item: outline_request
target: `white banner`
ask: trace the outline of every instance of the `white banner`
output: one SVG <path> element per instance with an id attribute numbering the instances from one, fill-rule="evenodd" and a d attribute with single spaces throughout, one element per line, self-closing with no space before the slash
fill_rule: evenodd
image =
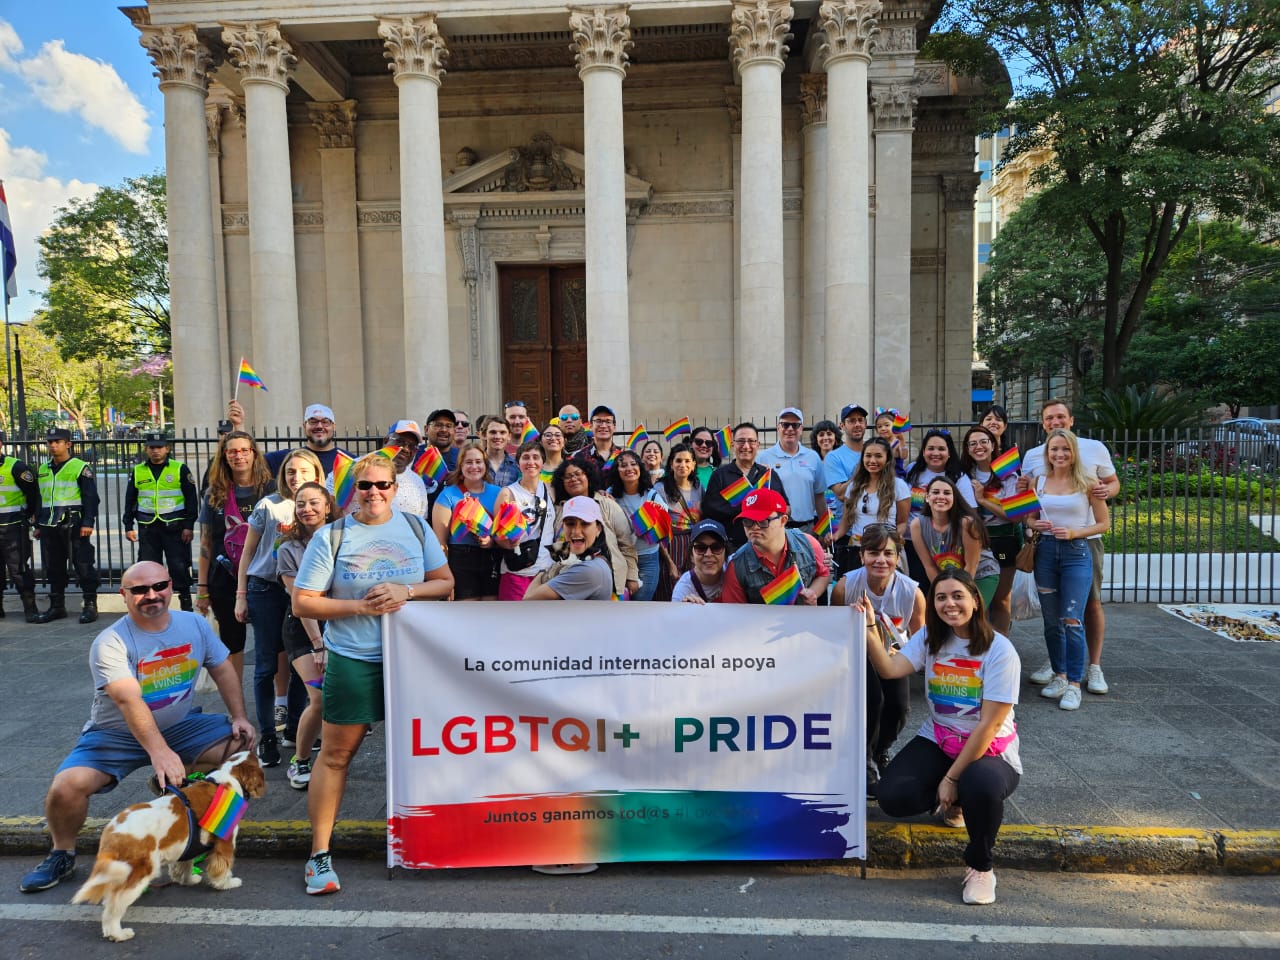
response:
<path id="1" fill-rule="evenodd" d="M 862 620 L 846 608 L 584 602 L 414 603 L 384 620 L 389 866 L 446 867 L 635 860 L 865 858 L 865 637 Z"/>

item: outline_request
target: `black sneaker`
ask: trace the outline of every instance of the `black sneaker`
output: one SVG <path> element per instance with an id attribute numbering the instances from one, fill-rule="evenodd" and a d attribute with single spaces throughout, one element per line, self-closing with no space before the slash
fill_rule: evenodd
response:
<path id="1" fill-rule="evenodd" d="M 866 795 L 867 799 L 873 800 L 877 798 L 879 779 L 880 781 L 880 773 L 876 763 L 872 760 L 868 758 L 866 766 L 867 770 L 866 779 Z"/>
<path id="2" fill-rule="evenodd" d="M 271 768 L 279 765 L 282 759 L 279 750 L 277 738 L 273 737 L 263 737 L 257 747 L 257 756 L 263 768 Z"/>
<path id="3" fill-rule="evenodd" d="M 35 868 L 22 877 L 18 886 L 20 891 L 26 893 L 36 892 L 48 889 L 71 877 L 75 870 L 75 852 L 51 850 L 44 860 Z"/>

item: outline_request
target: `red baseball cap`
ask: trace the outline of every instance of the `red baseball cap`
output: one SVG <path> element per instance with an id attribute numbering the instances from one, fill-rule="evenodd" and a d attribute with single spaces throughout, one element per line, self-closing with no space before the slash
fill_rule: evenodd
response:
<path id="1" fill-rule="evenodd" d="M 775 515 L 788 513 L 788 504 L 783 496 L 770 488 L 765 488 L 753 491 L 745 497 L 738 519 L 763 520 Z"/>

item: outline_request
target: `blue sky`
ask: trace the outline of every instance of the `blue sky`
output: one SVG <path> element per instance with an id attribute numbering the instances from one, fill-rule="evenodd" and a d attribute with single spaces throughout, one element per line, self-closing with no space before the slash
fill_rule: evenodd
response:
<path id="1" fill-rule="evenodd" d="M 52 220 L 57 207 L 128 177 L 163 169 L 163 99 L 134 27 L 109 0 L 45 0 L 29 3 L 0 1 L 0 177 L 4 182 L 17 247 L 19 296 L 10 304 L 10 319 L 24 323 L 40 305 L 41 279 L 36 272 L 36 240 Z"/>

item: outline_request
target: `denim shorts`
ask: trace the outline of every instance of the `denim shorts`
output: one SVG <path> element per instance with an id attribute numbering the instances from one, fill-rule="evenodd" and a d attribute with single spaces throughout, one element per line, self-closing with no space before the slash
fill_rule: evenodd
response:
<path id="1" fill-rule="evenodd" d="M 151 764 L 151 759 L 128 729 L 90 729 L 82 734 L 71 752 L 58 768 L 58 772 L 75 767 L 89 767 L 111 776 L 114 780 L 98 792 L 107 793 L 129 774 L 140 768 Z M 208 749 L 231 736 L 231 724 L 227 715 L 205 714 L 193 711 L 184 719 L 162 731 L 166 744 L 189 766 Z"/>

